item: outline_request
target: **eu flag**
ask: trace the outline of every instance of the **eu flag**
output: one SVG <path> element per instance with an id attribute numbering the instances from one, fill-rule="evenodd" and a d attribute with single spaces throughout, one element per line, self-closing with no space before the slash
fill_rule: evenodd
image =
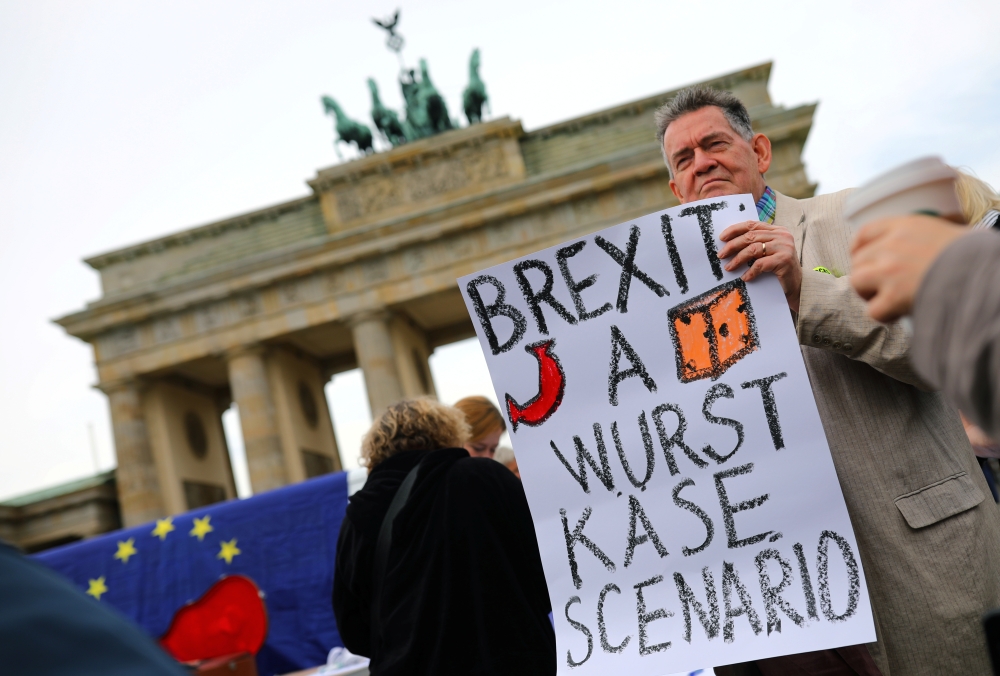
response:
<path id="1" fill-rule="evenodd" d="M 331 604 L 336 545 L 348 498 L 347 476 L 344 472 L 320 477 L 243 500 L 233 500 L 44 552 L 34 558 L 65 576 L 99 602 L 112 606 L 159 639 L 167 630 L 175 613 L 186 603 L 202 596 L 223 575 L 240 574 L 251 578 L 264 593 L 269 622 L 268 638 L 256 659 L 261 676 L 293 671 L 324 663 L 329 649 L 343 644 L 337 630 Z"/>

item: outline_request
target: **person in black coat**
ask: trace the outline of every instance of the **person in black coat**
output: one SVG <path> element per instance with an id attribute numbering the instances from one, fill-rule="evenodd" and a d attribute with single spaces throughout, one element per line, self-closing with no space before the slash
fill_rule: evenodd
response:
<path id="1" fill-rule="evenodd" d="M 350 499 L 338 541 L 333 596 L 334 613 L 346 649 L 371 658 L 372 676 L 471 674 L 556 674 L 555 637 L 549 616 L 550 604 L 531 517 L 521 483 L 503 466 L 487 458 L 471 458 L 462 447 L 470 432 L 462 412 L 428 399 L 399 401 L 376 421 L 363 440 L 362 457 L 371 472 L 365 486 Z M 391 541 L 381 581 L 376 578 L 375 552 L 383 520 L 405 477 L 418 467 L 409 497 L 391 523 Z"/>

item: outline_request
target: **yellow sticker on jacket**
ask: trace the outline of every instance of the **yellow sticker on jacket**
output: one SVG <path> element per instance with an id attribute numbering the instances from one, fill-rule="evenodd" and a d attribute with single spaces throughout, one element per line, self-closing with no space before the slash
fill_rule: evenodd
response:
<path id="1" fill-rule="evenodd" d="M 827 268 L 823 266 L 818 266 L 813 269 L 813 270 L 821 273 L 833 275 L 833 272 Z"/>

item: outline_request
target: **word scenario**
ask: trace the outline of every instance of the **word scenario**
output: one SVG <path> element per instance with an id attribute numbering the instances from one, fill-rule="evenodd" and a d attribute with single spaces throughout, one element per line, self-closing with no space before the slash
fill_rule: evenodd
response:
<path id="1" fill-rule="evenodd" d="M 597 674 L 622 669 L 650 675 L 872 641 L 875 632 L 858 549 L 799 350 L 793 320 L 776 279 L 768 274 L 748 284 L 722 267 L 718 234 L 727 226 L 756 216 L 751 195 L 740 195 L 676 207 L 505 263 L 459 280 L 505 414 L 532 513 L 554 613 L 561 672 Z"/>

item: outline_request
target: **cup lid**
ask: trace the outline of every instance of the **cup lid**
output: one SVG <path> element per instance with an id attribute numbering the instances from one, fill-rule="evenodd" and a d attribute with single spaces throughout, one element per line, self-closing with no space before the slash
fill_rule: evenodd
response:
<path id="1" fill-rule="evenodd" d="M 844 209 L 845 216 L 849 218 L 862 210 L 895 194 L 934 182 L 958 179 L 958 173 L 938 156 L 929 156 L 917 159 L 899 166 L 876 177 L 857 189 L 847 198 Z"/>

